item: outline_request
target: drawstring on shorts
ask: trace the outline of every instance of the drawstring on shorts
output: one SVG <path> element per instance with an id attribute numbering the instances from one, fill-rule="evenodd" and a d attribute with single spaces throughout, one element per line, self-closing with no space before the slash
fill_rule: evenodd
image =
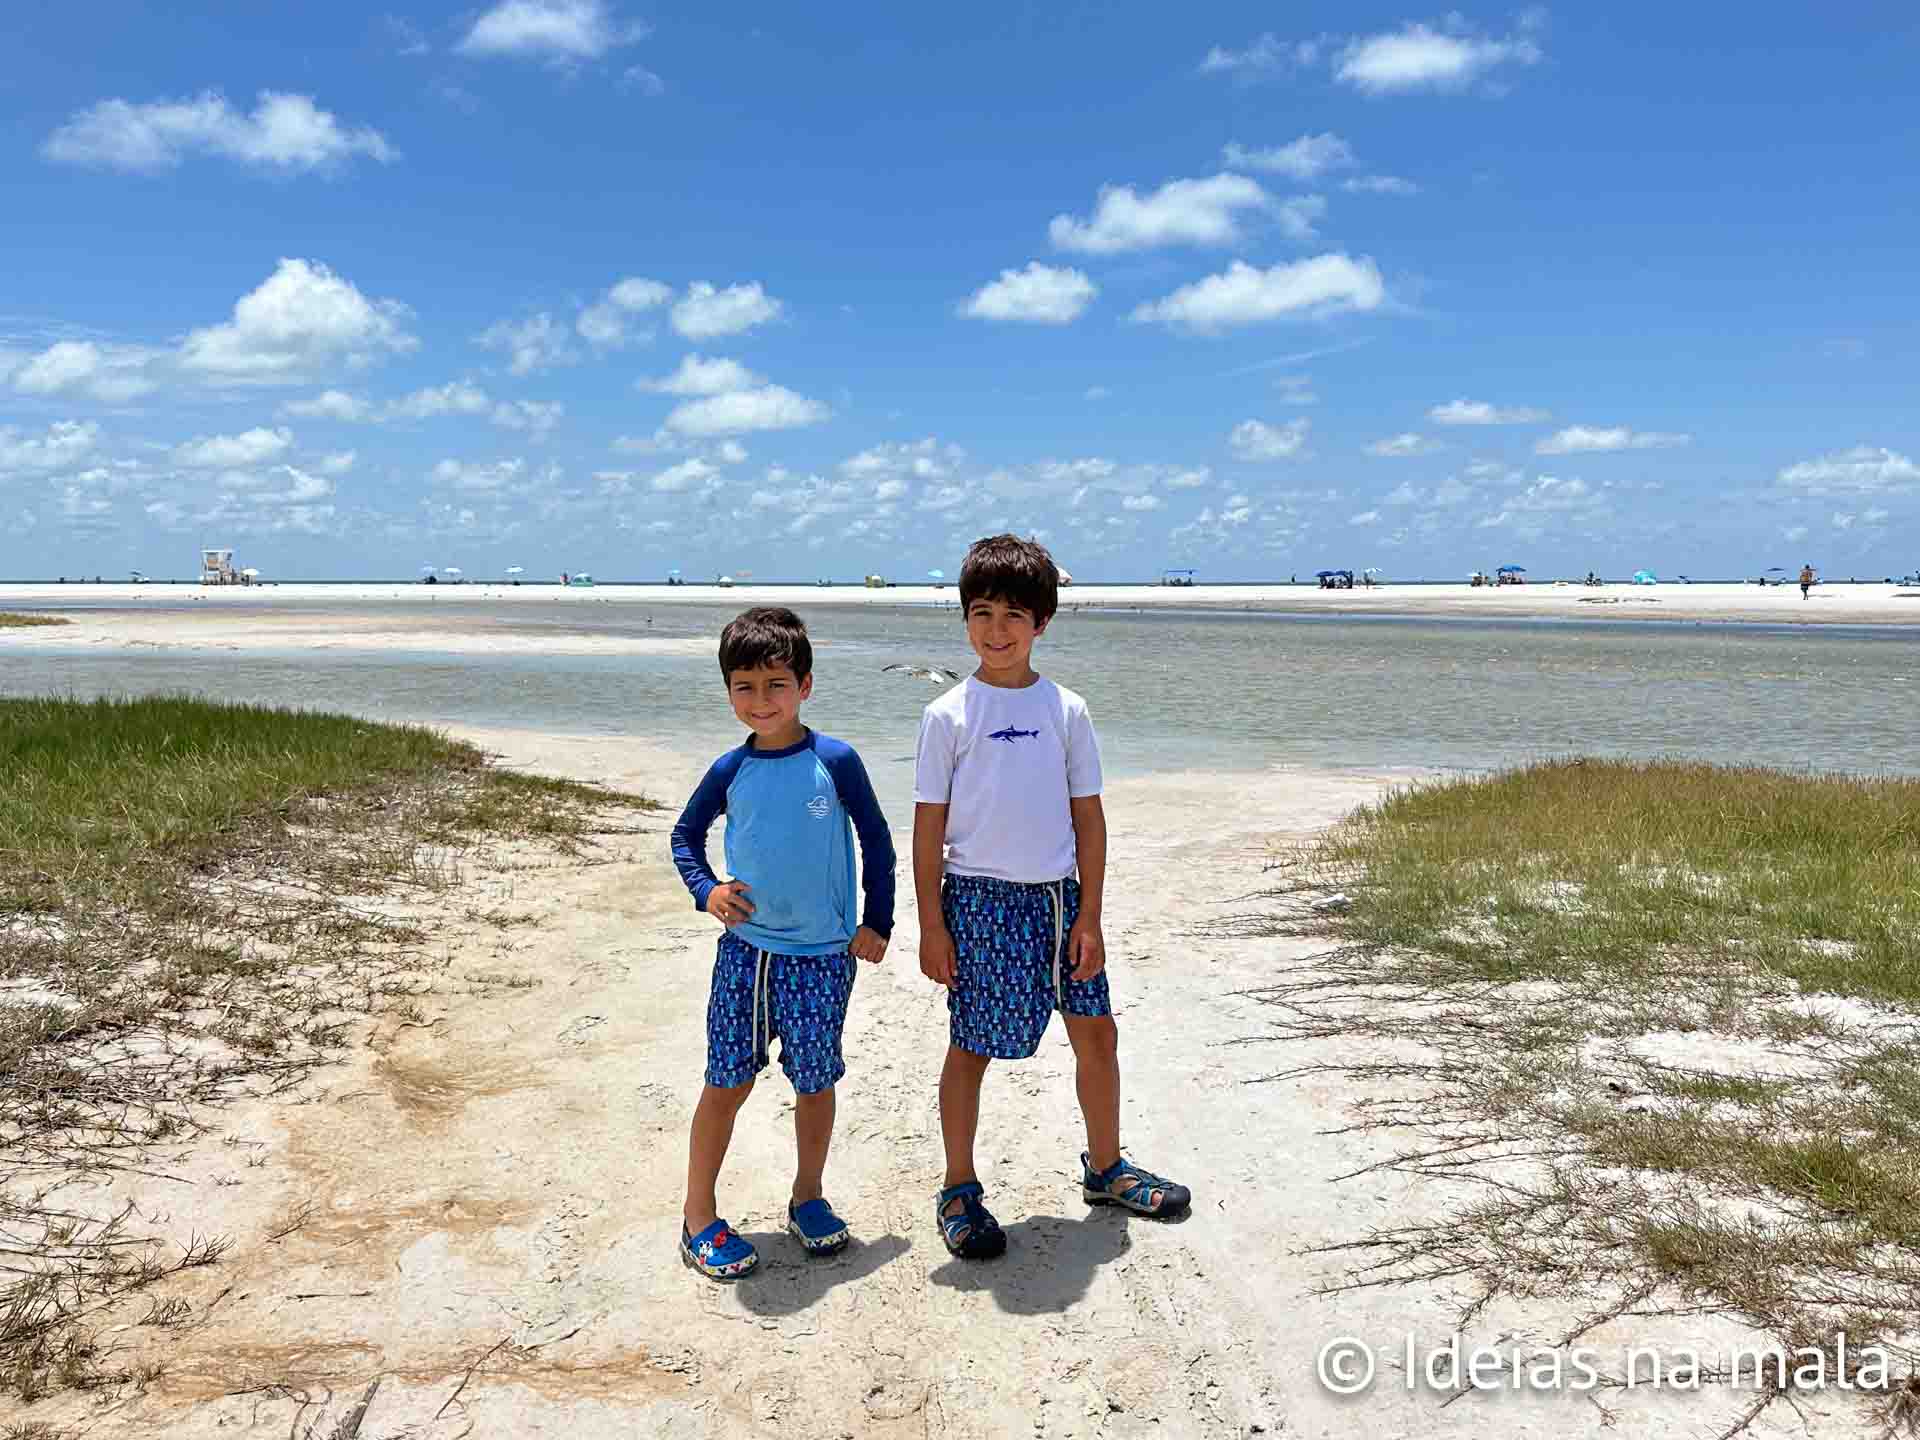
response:
<path id="1" fill-rule="evenodd" d="M 1062 963 L 1064 920 L 1064 881 L 1054 881 L 1048 888 L 1053 904 L 1055 933 L 1053 951 L 1053 987 L 1058 1008 L 1065 1014 L 1064 986 L 1062 972 Z"/>
<path id="2" fill-rule="evenodd" d="M 771 1024 L 771 999 L 769 977 L 771 952 L 760 948 L 756 968 L 753 1013 L 753 1043 L 756 1071 L 770 1062 Z"/>

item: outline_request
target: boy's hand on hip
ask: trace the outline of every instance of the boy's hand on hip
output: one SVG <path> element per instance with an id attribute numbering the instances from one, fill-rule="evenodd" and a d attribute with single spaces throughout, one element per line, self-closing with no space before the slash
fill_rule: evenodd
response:
<path id="1" fill-rule="evenodd" d="M 919 949 L 921 970 L 927 978 L 950 989 L 954 989 L 957 958 L 954 942 L 949 931 L 943 926 L 936 930 L 922 930 Z"/>
<path id="2" fill-rule="evenodd" d="M 730 881 L 713 887 L 708 896 L 705 909 L 724 925 L 731 927 L 750 918 L 755 908 L 753 902 L 745 894 L 751 887 L 744 882 Z"/>
<path id="3" fill-rule="evenodd" d="M 870 928 L 861 925 L 857 930 L 849 945 L 850 952 L 858 959 L 871 963 L 878 962 L 884 958 L 889 941 Z"/>
<path id="4" fill-rule="evenodd" d="M 1077 982 L 1086 982 L 1103 972 L 1106 962 L 1104 940 L 1099 923 L 1083 918 L 1077 920 L 1070 931 L 1068 955 L 1072 967 L 1070 978 Z"/>

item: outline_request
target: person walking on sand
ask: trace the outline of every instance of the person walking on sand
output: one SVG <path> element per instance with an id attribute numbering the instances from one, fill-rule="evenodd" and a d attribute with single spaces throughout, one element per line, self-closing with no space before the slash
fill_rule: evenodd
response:
<path id="1" fill-rule="evenodd" d="M 1815 573 L 1810 564 L 1804 564 L 1799 576 L 1799 584 L 1803 600 L 1808 597 L 1810 589 L 1815 582 Z"/>
<path id="2" fill-rule="evenodd" d="M 1032 1057 L 1057 1008 L 1073 1049 L 1088 1149 L 1080 1155 L 1083 1199 L 1162 1218 L 1189 1207 L 1190 1191 L 1123 1158 L 1119 1130 L 1120 1071 L 1101 923 L 1107 848 L 1099 746 L 1084 700 L 1033 670 L 1032 647 L 1057 612 L 1057 568 L 1046 548 L 1007 533 L 975 542 L 960 572 L 959 587 L 968 640 L 981 663 L 971 676 L 925 707 L 916 752 L 913 858 L 922 972 L 948 989 L 949 1041 L 938 1093 L 947 1172 L 933 1209 L 947 1251 L 968 1260 L 1004 1254 L 1007 1236 L 985 1205 L 974 1154 L 982 1085 L 991 1060 Z"/>
<path id="3" fill-rule="evenodd" d="M 752 733 L 711 765 L 672 830 L 672 855 L 697 907 L 722 923 L 707 1010 L 708 1054 L 704 1086 L 691 1124 L 688 1176 L 679 1248 L 683 1262 L 715 1280 L 734 1280 L 755 1268 L 758 1252 L 719 1215 L 716 1188 L 737 1117 L 778 1037 L 782 1068 L 795 1090 L 796 1174 L 787 1208 L 787 1228 L 808 1255 L 833 1254 L 849 1244 L 850 1230 L 823 1196 L 823 1178 L 835 1117 L 835 1086 L 846 1073 L 841 1040 L 858 961 L 882 960 L 893 926 L 895 852 L 865 768 L 851 746 L 802 725 L 797 712 L 812 691 L 810 639 L 798 615 L 783 606 L 743 611 L 722 630 L 718 658 L 735 715 Z M 722 882 L 708 863 L 705 837 L 724 812 L 727 881 Z M 856 923 L 852 831 L 858 830 L 864 903 Z"/>

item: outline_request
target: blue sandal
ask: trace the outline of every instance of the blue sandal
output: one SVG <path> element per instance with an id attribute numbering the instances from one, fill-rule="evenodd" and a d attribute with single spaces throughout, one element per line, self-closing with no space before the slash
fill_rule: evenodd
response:
<path id="1" fill-rule="evenodd" d="M 1082 1152 L 1083 1197 L 1089 1205 L 1119 1205 L 1133 1212 L 1156 1218 L 1168 1218 L 1187 1210 L 1191 1203 L 1191 1194 L 1188 1188 L 1146 1171 L 1123 1158 L 1104 1172 L 1093 1171 L 1088 1154 Z M 1126 1181 L 1115 1190 L 1115 1181 Z"/>
<path id="2" fill-rule="evenodd" d="M 787 1228 L 809 1254 L 821 1256 L 834 1254 L 846 1247 L 851 1239 L 846 1223 L 833 1212 L 827 1200 L 822 1196 L 797 1207 L 789 1203 Z"/>
<path id="3" fill-rule="evenodd" d="M 679 1248 L 684 1263 L 714 1280 L 735 1280 L 747 1274 L 757 1265 L 758 1255 L 754 1247 L 731 1229 L 725 1219 L 718 1219 L 695 1236 L 689 1235 L 683 1225 Z"/>
<path id="4" fill-rule="evenodd" d="M 962 1259 L 990 1259 L 1002 1255 L 1006 1248 L 1006 1236 L 997 1221 L 981 1202 L 983 1188 L 977 1180 L 941 1189 L 936 1198 L 935 1215 L 949 1253 Z M 962 1202 L 961 1212 L 951 1215 L 946 1213 L 948 1207 L 955 1199 Z"/>

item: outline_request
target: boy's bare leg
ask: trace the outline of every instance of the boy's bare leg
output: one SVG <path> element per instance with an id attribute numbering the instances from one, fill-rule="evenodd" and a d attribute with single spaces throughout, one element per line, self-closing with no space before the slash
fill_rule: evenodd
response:
<path id="1" fill-rule="evenodd" d="M 738 1112 L 751 1092 L 754 1083 L 751 1079 L 741 1085 L 727 1088 L 704 1086 L 691 1126 L 688 1176 L 684 1216 L 688 1234 L 697 1235 L 719 1217 L 715 1188 L 729 1146 Z"/>
<path id="2" fill-rule="evenodd" d="M 832 1086 L 818 1092 L 796 1095 L 794 1118 L 797 1154 L 796 1176 L 791 1199 L 795 1207 L 822 1197 L 824 1170 L 829 1151 L 836 1114 L 836 1092 Z"/>
<path id="3" fill-rule="evenodd" d="M 1112 1016 L 1062 1016 L 1076 1057 L 1076 1088 L 1087 1132 L 1089 1161 L 1096 1172 L 1104 1171 L 1119 1161 L 1120 1073 L 1117 1056 L 1117 1026 Z"/>
<path id="4" fill-rule="evenodd" d="M 977 1179 L 974 1156 L 982 1084 L 990 1062 L 988 1058 L 950 1044 L 940 1081 L 939 1094 L 941 1126 L 946 1157 L 945 1188 Z M 960 1202 L 955 1201 L 950 1209 L 954 1214 Z"/>

